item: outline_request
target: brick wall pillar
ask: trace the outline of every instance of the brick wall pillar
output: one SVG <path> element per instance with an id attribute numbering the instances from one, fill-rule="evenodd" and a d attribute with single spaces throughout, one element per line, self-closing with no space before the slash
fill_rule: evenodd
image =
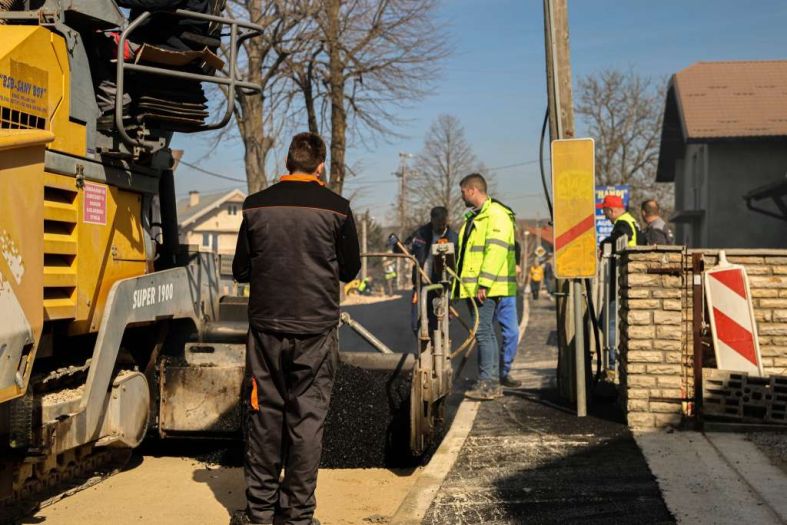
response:
<path id="1" fill-rule="evenodd" d="M 679 423 L 690 405 L 682 399 L 693 399 L 693 355 L 691 257 L 693 253 L 703 253 L 706 270 L 717 264 L 719 250 L 688 250 L 683 247 L 634 247 L 620 254 L 618 299 L 619 305 L 619 342 L 620 358 L 618 367 L 620 384 L 619 401 L 627 416 L 629 426 L 633 428 L 653 428 Z M 745 249 L 725 249 L 729 263 L 744 265 L 748 275 L 764 371 L 766 375 L 787 375 L 787 250 Z M 680 276 L 665 274 L 671 270 L 682 270 Z"/>
<path id="2" fill-rule="evenodd" d="M 686 379 L 692 371 L 686 368 L 684 356 L 688 339 L 683 314 L 685 299 L 685 277 L 662 273 L 669 270 L 684 270 L 685 256 L 682 247 L 636 247 L 623 252 L 619 261 L 619 337 L 620 359 L 618 366 L 620 377 L 620 402 L 627 415 L 629 426 L 636 428 L 662 426 L 680 423 L 682 416 L 682 404 L 680 400 L 687 390 Z"/>

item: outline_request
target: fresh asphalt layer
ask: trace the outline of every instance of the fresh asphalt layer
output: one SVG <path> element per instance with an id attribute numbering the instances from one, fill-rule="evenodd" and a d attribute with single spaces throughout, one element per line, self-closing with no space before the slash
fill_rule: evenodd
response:
<path id="1" fill-rule="evenodd" d="M 525 382 L 521 391 L 508 393 L 503 399 L 483 403 L 453 466 L 438 491 L 424 519 L 423 524 L 467 523 L 502 524 L 537 523 L 674 523 L 674 519 L 664 503 L 658 485 L 633 437 L 612 406 L 593 406 L 588 417 L 578 418 L 561 406 L 555 391 L 554 371 L 557 358 L 557 350 L 550 335 L 555 325 L 554 305 L 542 298 L 531 306 L 528 325 L 514 369 L 514 375 Z"/>

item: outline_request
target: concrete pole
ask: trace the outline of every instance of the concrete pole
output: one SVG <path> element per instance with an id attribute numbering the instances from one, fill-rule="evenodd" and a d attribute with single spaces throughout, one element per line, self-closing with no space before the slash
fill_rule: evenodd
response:
<path id="1" fill-rule="evenodd" d="M 369 215 L 368 210 L 366 210 L 362 217 L 361 228 L 361 253 L 368 253 L 367 234 Z M 367 264 L 368 258 L 364 256 L 361 260 L 361 276 L 362 280 L 367 278 Z"/>
<path id="2" fill-rule="evenodd" d="M 399 152 L 400 162 L 400 171 L 399 175 L 401 179 L 400 193 L 399 198 L 399 238 L 404 241 L 408 232 L 405 230 L 407 214 L 407 180 L 408 170 L 407 159 L 412 157 L 413 155 L 409 153 Z M 396 257 L 397 287 L 400 290 L 404 288 L 403 274 L 402 267 L 404 267 L 402 258 Z"/>

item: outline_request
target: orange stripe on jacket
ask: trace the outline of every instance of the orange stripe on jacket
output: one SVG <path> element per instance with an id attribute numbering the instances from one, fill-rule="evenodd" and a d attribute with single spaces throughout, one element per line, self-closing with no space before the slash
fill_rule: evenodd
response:
<path id="1" fill-rule="evenodd" d="M 250 403 L 252 408 L 255 412 L 259 411 L 259 407 L 258 390 L 256 379 L 252 376 L 252 386 L 250 399 Z"/>
<path id="2" fill-rule="evenodd" d="M 325 186 L 325 183 L 315 176 L 314 175 L 300 174 L 290 174 L 288 175 L 284 175 L 280 177 L 280 182 L 315 182 L 322 186 Z"/>

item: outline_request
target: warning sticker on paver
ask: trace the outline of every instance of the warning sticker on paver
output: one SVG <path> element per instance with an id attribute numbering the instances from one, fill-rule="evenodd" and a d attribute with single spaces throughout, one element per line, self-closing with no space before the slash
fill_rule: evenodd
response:
<path id="1" fill-rule="evenodd" d="M 93 224 L 106 225 L 107 221 L 107 186 L 93 183 L 86 182 L 84 185 L 83 204 L 83 222 Z"/>

